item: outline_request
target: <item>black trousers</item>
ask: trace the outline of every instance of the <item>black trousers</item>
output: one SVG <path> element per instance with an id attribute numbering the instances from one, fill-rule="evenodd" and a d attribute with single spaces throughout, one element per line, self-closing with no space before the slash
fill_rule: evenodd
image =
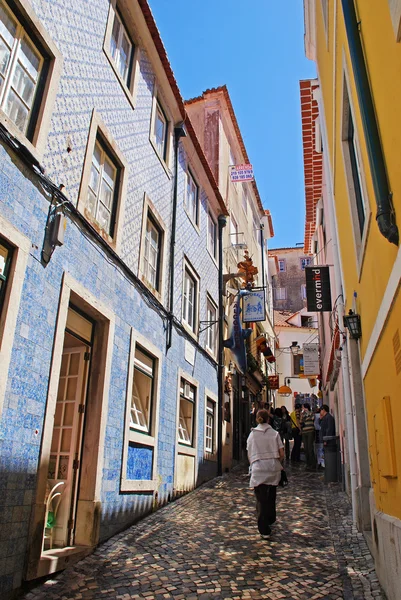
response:
<path id="1" fill-rule="evenodd" d="M 257 517 L 258 529 L 261 535 L 268 535 L 270 532 L 270 525 L 276 521 L 276 496 L 277 486 L 262 484 L 254 488 L 256 499 Z"/>
<path id="2" fill-rule="evenodd" d="M 291 460 L 297 462 L 301 461 L 300 460 L 300 453 L 302 437 L 301 432 L 297 429 L 293 428 L 293 437 L 294 441 L 293 448 L 291 454 Z"/>

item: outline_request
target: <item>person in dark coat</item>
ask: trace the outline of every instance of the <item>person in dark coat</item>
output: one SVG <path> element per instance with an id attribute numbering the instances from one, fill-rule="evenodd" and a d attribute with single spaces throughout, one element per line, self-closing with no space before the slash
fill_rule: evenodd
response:
<path id="1" fill-rule="evenodd" d="M 330 414 L 328 405 L 325 404 L 320 407 L 320 435 L 323 442 L 323 446 L 326 447 L 335 446 L 336 442 L 335 440 L 329 440 L 325 441 L 324 438 L 327 436 L 336 436 L 335 427 L 335 421 L 334 417 Z"/>

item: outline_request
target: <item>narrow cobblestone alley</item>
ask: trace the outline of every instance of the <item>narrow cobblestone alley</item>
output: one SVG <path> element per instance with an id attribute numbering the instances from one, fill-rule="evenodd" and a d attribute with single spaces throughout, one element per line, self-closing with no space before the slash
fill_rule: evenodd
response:
<path id="1" fill-rule="evenodd" d="M 364 537 L 352 527 L 349 506 L 345 494 L 335 485 L 324 485 L 322 475 L 304 472 L 303 467 L 289 470 L 289 486 L 278 491 L 278 519 L 269 540 L 262 540 L 256 529 L 253 491 L 247 487 L 248 478 L 243 468 L 215 480 L 156 512 L 99 547 L 93 554 L 67 570 L 21 596 L 27 600 L 114 599 L 142 598 L 158 600 L 172 598 L 179 600 L 219 598 L 243 599 L 247 598 L 330 599 L 384 599 Z"/>

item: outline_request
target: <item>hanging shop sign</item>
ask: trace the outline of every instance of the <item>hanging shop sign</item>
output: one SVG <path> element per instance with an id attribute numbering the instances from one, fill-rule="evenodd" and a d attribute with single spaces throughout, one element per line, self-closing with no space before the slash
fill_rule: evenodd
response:
<path id="1" fill-rule="evenodd" d="M 257 291 L 252 291 L 243 296 L 243 316 L 242 318 L 243 322 L 252 322 L 263 321 L 266 319 L 265 308 L 265 290 L 259 290 Z"/>
<path id="2" fill-rule="evenodd" d="M 269 377 L 268 375 L 269 389 L 274 390 L 279 389 L 279 376 L 277 375 L 270 375 Z"/>
<path id="3" fill-rule="evenodd" d="M 253 166 L 249 164 L 241 164 L 239 165 L 234 165 L 230 166 L 230 178 L 231 182 L 240 182 L 253 181 L 254 177 L 253 170 Z"/>
<path id="4" fill-rule="evenodd" d="M 327 311 L 331 312 L 332 309 L 331 298 L 329 266 L 311 266 L 309 267 L 305 267 L 306 283 L 307 308 L 308 312 L 323 312 Z"/>
<path id="5" fill-rule="evenodd" d="M 245 373 L 247 369 L 247 364 L 245 343 L 245 339 L 251 335 L 253 329 L 243 329 L 241 319 L 241 298 L 245 295 L 250 293 L 246 290 L 240 290 L 231 307 L 230 308 L 228 319 L 228 339 L 224 341 L 224 347 L 229 348 L 231 351 L 238 367 L 241 372 Z"/>
<path id="6" fill-rule="evenodd" d="M 320 371 L 319 364 L 319 344 L 303 344 L 303 372 L 305 376 L 312 376 L 316 377 Z"/>

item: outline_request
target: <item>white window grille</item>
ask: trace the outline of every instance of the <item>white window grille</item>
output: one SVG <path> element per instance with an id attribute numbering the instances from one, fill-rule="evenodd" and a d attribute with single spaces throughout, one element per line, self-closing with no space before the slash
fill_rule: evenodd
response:
<path id="1" fill-rule="evenodd" d="M 185 201 L 185 206 L 188 213 L 193 223 L 197 224 L 198 206 L 198 187 L 190 171 L 187 171 L 187 181 Z"/>
<path id="2" fill-rule="evenodd" d="M 95 148 L 93 153 L 88 191 L 88 199 L 87 208 L 94 219 L 105 232 L 112 235 L 113 221 L 114 203 L 118 170 L 102 145 L 96 140 Z"/>
<path id="3" fill-rule="evenodd" d="M 161 236 L 160 230 L 157 227 L 152 219 L 148 217 L 146 226 L 145 239 L 145 244 L 143 260 L 143 272 L 146 279 L 157 291 L 160 286 L 160 268 Z"/>
<path id="4" fill-rule="evenodd" d="M 180 404 L 179 413 L 178 436 L 179 443 L 190 446 L 194 446 L 194 425 L 195 413 L 196 391 L 195 387 L 183 379 L 181 379 L 180 390 Z"/>
<path id="5" fill-rule="evenodd" d="M 205 448 L 206 452 L 210 453 L 214 453 L 215 445 L 215 402 L 207 398 L 206 416 L 205 435 Z"/>
<path id="6" fill-rule="evenodd" d="M 43 64 L 43 58 L 22 26 L 4 4 L 0 2 L 0 106 L 22 133 L 26 134 L 32 113 L 33 105 L 38 87 L 40 74 Z"/>
<path id="7" fill-rule="evenodd" d="M 155 359 L 148 354 L 143 350 L 138 347 L 135 349 L 134 368 L 134 375 L 132 396 L 131 403 L 131 413 L 130 426 L 135 429 L 150 434 L 150 425 L 153 396 L 153 386 L 155 367 Z"/>
<path id="8" fill-rule="evenodd" d="M 217 325 L 217 309 L 215 305 L 208 299 L 207 304 L 207 321 L 208 321 L 206 330 L 207 334 L 206 345 L 209 350 L 215 355 L 216 349 Z"/>
<path id="9" fill-rule="evenodd" d="M 188 269 L 185 269 L 184 278 L 183 303 L 183 321 L 195 332 L 196 320 L 196 303 L 197 283 L 193 276 L 189 273 Z"/>
<path id="10" fill-rule="evenodd" d="M 110 52 L 115 64 L 116 69 L 125 83 L 129 86 L 130 67 L 133 50 L 133 46 L 125 27 L 118 13 L 115 12 L 110 44 Z"/>

